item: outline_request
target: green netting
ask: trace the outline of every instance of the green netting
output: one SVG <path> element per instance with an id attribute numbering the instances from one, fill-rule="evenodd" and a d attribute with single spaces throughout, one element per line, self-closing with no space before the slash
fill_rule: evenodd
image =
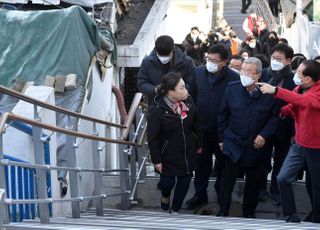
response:
<path id="1" fill-rule="evenodd" d="M 99 32 L 97 26 L 82 8 L 77 6 L 73 6 L 64 10 L 32 11 L 32 12 L 0 10 L 0 35 L 1 39 L 0 46 L 0 84 L 6 86 L 10 86 L 17 77 L 26 81 L 34 81 L 38 84 L 43 84 L 45 75 L 55 76 L 64 75 L 71 73 L 77 73 L 80 84 L 84 84 L 90 62 L 92 57 L 100 48 Z"/>

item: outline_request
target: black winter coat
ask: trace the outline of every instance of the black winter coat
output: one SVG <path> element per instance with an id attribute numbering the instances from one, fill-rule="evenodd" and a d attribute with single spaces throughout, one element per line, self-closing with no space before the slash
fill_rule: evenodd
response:
<path id="1" fill-rule="evenodd" d="M 289 65 L 285 67 L 285 68 L 278 72 L 272 71 L 271 68 L 267 68 L 262 70 L 262 74 L 261 77 L 262 81 L 269 83 L 272 85 L 277 86 L 280 81 L 282 81 L 281 87 L 285 89 L 292 90 L 296 87 L 295 82 L 294 84 L 293 77 L 294 75 L 291 69 L 290 65 Z M 288 140 L 292 137 L 293 137 L 295 132 L 294 123 L 292 117 L 287 117 L 285 118 L 280 120 L 278 128 L 274 135 L 277 139 Z M 278 99 L 276 99 L 276 109 L 280 110 L 283 106 L 287 105 L 288 103 L 282 100 Z"/>
<path id="2" fill-rule="evenodd" d="M 148 118 L 148 128 L 147 133 L 149 150 L 153 164 L 162 163 L 163 170 L 162 173 L 167 176 L 181 176 L 190 173 L 196 169 L 196 164 L 198 156 L 196 149 L 202 147 L 202 140 L 199 123 L 198 113 L 191 97 L 184 101 L 189 109 L 186 119 L 181 119 L 179 115 L 175 114 L 169 106 L 168 106 L 161 95 L 154 98 L 154 102 L 149 109 Z"/>
<path id="3" fill-rule="evenodd" d="M 159 59 L 155 50 L 148 56 L 144 58 L 140 67 L 139 72 L 137 78 L 137 86 L 139 91 L 147 96 L 149 100 L 152 100 L 155 95 L 155 87 L 160 81 L 164 75 L 170 72 L 177 72 L 181 73 L 183 79 L 187 87 L 188 88 L 192 79 L 194 75 L 195 64 L 191 58 L 182 52 L 179 48 L 175 47 L 173 53 L 173 58 L 172 63 L 162 64 Z"/>
<path id="4" fill-rule="evenodd" d="M 205 132 L 217 132 L 217 116 L 224 94 L 227 87 L 230 82 L 239 80 L 239 74 L 233 71 L 227 66 L 223 67 L 219 76 L 214 73 L 208 72 L 205 65 L 196 68 L 194 77 L 189 90 L 190 94 L 194 100 L 198 109 L 200 118 L 200 124 L 202 128 Z"/>

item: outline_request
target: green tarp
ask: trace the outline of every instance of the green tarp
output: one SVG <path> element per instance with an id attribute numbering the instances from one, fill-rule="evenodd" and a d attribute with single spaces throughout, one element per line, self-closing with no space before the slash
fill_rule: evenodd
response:
<path id="1" fill-rule="evenodd" d="M 18 77 L 25 81 L 35 81 L 37 85 L 42 85 L 46 75 L 55 76 L 59 76 L 74 73 L 78 74 L 78 83 L 84 84 L 92 57 L 100 48 L 99 32 L 97 26 L 82 8 L 77 6 L 73 6 L 69 8 L 60 10 L 38 11 L 16 11 L 0 10 L 0 84 L 6 86 L 11 86 L 14 81 Z"/>

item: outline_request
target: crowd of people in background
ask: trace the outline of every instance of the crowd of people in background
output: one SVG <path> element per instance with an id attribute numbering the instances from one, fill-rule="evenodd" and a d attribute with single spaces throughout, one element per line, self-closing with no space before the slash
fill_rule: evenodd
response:
<path id="1" fill-rule="evenodd" d="M 316 122 L 320 116 L 320 57 L 308 61 L 303 54 L 295 54 L 285 38 L 279 38 L 276 31 L 268 31 L 266 22 L 252 10 L 243 23 L 243 29 L 247 35 L 245 41 L 241 41 L 228 23 L 224 20 L 217 29 L 206 34 L 194 25 L 181 44 L 175 44 L 170 36 L 164 35 L 157 38 L 153 52 L 143 60 L 139 71 L 137 84 L 139 91 L 148 97 L 150 107 L 148 117 L 148 140 L 151 158 L 156 170 L 160 175 L 160 181 L 158 185 L 162 195 L 160 202 L 162 208 L 176 214 L 181 208 L 193 175 L 195 192 L 192 198 L 186 201 L 187 209 L 194 209 L 208 202 L 208 183 L 210 175 L 216 177 L 215 187 L 219 209 L 217 216 L 228 216 L 232 199 L 232 192 L 237 178 L 245 178 L 242 211 L 243 217 L 255 219 L 255 210 L 259 201 L 264 201 L 269 196 L 275 205 L 282 205 L 286 222 L 301 222 L 293 198 L 292 183 L 300 177 L 301 172 L 306 171 L 307 188 L 312 206 L 312 210 L 305 220 L 320 223 L 320 180 L 316 179 L 320 172 L 320 133 Z M 267 177 L 271 172 L 271 185 L 267 192 Z M 172 189 L 175 188 L 172 203 L 170 197 Z M 244 12 L 249 2 L 244 1 Z"/>

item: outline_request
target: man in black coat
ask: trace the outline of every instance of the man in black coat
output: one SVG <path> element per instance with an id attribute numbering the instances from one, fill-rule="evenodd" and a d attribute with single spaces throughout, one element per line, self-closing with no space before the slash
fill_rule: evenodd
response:
<path id="1" fill-rule="evenodd" d="M 291 139 L 294 135 L 294 123 L 292 118 L 288 117 L 280 120 L 278 128 L 274 134 L 271 139 L 272 143 L 269 150 L 269 156 L 273 155 L 273 161 L 274 161 L 271 179 L 270 192 L 270 196 L 272 200 L 275 205 L 280 205 L 281 203 L 280 190 L 279 192 L 278 184 L 276 178 L 280 170 L 286 156 L 289 150 L 291 143 Z M 296 86 L 293 80 L 294 73 L 292 72 L 291 65 L 291 61 L 293 57 L 294 53 L 293 49 L 289 46 L 282 43 L 278 43 L 273 49 L 271 57 L 271 64 L 270 68 L 264 69 L 262 71 L 262 80 L 274 86 L 279 86 L 285 89 L 293 90 Z M 276 101 L 276 105 L 279 110 L 288 103 L 278 99 Z M 267 178 L 267 171 L 262 188 L 262 191 L 265 191 Z"/>
<path id="2" fill-rule="evenodd" d="M 226 48 L 222 44 L 217 44 L 209 47 L 206 65 L 203 65 L 196 68 L 195 75 L 191 84 L 189 92 L 196 104 L 199 112 L 200 120 L 200 125 L 203 133 L 203 137 L 204 146 L 203 151 L 199 158 L 199 166 L 195 173 L 194 184 L 196 192 L 192 198 L 187 201 L 188 208 L 192 209 L 208 201 L 207 189 L 208 185 L 208 181 L 212 171 L 213 162 L 212 161 L 212 154 L 215 154 L 216 158 L 215 163 L 215 173 L 217 178 L 215 187 L 217 192 L 219 191 L 221 169 L 223 165 L 221 158 L 221 152 L 218 147 L 217 126 L 217 114 L 226 88 L 229 82 L 239 80 L 239 75 L 228 67 L 227 63 L 229 54 Z"/>
<path id="3" fill-rule="evenodd" d="M 137 83 L 138 90 L 148 97 L 149 102 L 153 102 L 152 101 L 155 95 L 156 86 L 164 75 L 170 72 L 179 72 L 182 76 L 183 79 L 186 84 L 187 88 L 190 86 L 190 83 L 194 75 L 194 71 L 195 67 L 193 60 L 188 56 L 182 52 L 179 48 L 174 47 L 174 40 L 170 36 L 164 35 L 157 38 L 155 44 L 155 48 L 150 55 L 146 56 L 143 60 L 139 70 L 138 76 Z"/>
<path id="4" fill-rule="evenodd" d="M 220 192 L 218 194 L 218 201 L 220 209 L 217 216 L 228 216 L 231 203 L 232 193 L 239 169 L 244 169 L 246 176 L 246 180 L 243 195 L 243 217 L 254 218 L 256 207 L 259 199 L 259 187 L 257 186 L 264 172 L 262 165 L 266 161 L 268 150 L 268 142 L 270 137 L 276 130 L 279 118 L 275 105 L 275 100 L 272 95 L 265 96 L 255 84 L 260 79 L 262 66 L 261 61 L 254 57 L 250 57 L 243 62 L 240 73 L 240 81 L 230 83 L 227 88 L 219 111 L 218 120 L 219 145 L 223 153 L 224 161 L 224 166 L 222 175 Z"/>

